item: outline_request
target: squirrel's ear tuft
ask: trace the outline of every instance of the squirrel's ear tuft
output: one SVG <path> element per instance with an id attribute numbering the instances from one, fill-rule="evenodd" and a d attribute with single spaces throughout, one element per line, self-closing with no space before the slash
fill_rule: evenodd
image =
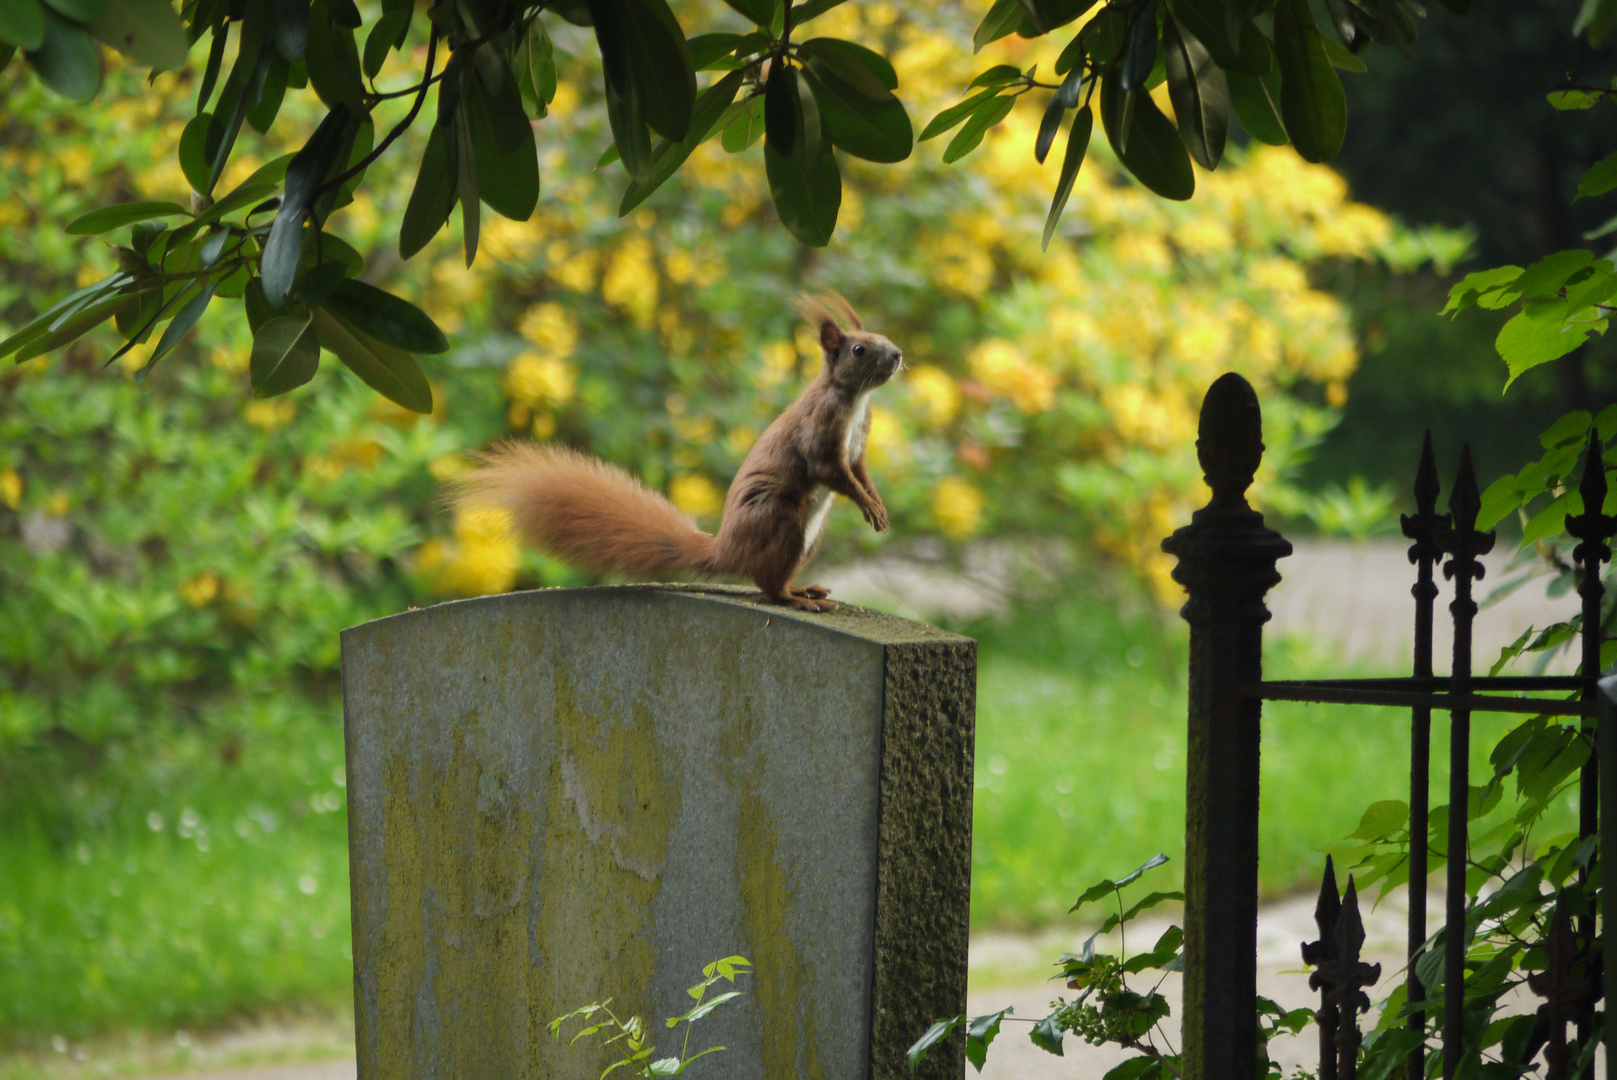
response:
<path id="1" fill-rule="evenodd" d="M 828 353 L 835 354 L 839 351 L 844 337 L 843 333 L 834 320 L 827 318 L 822 321 L 819 328 L 819 339 L 823 349 Z"/>

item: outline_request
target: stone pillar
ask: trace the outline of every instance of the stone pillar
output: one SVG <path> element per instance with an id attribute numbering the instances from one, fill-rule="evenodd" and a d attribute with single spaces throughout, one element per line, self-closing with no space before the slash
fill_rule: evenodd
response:
<path id="1" fill-rule="evenodd" d="M 1275 561 L 1291 553 L 1291 544 L 1266 526 L 1244 497 L 1262 458 L 1261 413 L 1253 387 L 1238 374 L 1228 373 L 1216 380 L 1203 399 L 1196 450 L 1213 499 L 1161 545 L 1180 560 L 1172 576 L 1188 590 L 1188 601 L 1180 612 L 1190 625 L 1185 894 L 1185 959 L 1182 1034 L 1183 1071 L 1187 1080 L 1228 1080 L 1256 1075 L 1255 1009 L 1260 701 L 1241 696 L 1242 685 L 1261 680 L 1262 626 L 1270 618 L 1263 596 L 1280 580 Z"/>
<path id="2" fill-rule="evenodd" d="M 645 1016 L 661 1056 L 680 1053 L 660 1020 L 686 1011 L 703 963 L 739 952 L 757 966 L 739 985 L 747 994 L 698 1022 L 690 1048 L 729 1047 L 703 1060 L 701 1076 L 755 1080 L 899 1078 L 907 1073 L 902 1052 L 935 1020 L 965 1010 L 976 643 L 930 627 L 846 606 L 826 616 L 787 611 L 736 587 L 646 587 L 544 590 L 451 603 L 372 622 L 342 634 L 360 1080 L 507 1080 L 597 1076 L 611 1059 L 585 1039 L 571 1048 L 549 1037 L 547 1022 L 579 1005 L 611 997 L 617 1014 Z M 920 1076 L 962 1076 L 963 1038 L 930 1054 Z"/>

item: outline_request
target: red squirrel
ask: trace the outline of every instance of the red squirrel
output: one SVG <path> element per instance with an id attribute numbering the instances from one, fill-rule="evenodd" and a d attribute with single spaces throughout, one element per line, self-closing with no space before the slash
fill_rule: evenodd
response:
<path id="1" fill-rule="evenodd" d="M 817 329 L 824 360 L 820 373 L 754 444 L 728 490 L 717 536 L 702 533 L 688 515 L 618 467 L 564 446 L 509 441 L 482 454 L 478 467 L 456 478 L 453 500 L 458 507 L 491 506 L 508 510 L 518 533 L 533 546 L 584 570 L 644 576 L 672 570 L 751 577 L 769 601 L 816 613 L 836 609 L 824 586 L 792 586 L 793 575 L 814 555 L 835 493 L 850 498 L 878 533 L 888 528 L 888 514 L 865 466 L 870 394 L 902 368 L 902 352 L 887 337 L 867 331 L 845 298 L 831 293 L 797 299 L 798 310 Z"/>

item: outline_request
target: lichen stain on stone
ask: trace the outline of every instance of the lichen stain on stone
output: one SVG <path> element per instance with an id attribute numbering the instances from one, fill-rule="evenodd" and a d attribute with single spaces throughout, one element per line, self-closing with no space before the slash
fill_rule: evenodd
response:
<path id="1" fill-rule="evenodd" d="M 551 823 L 544 838 L 543 869 L 537 886 L 539 909 L 536 937 L 547 954 L 532 991 L 530 1018 L 537 1036 L 534 1076 L 596 1075 L 614 1059 L 605 1051 L 555 1042 L 544 1028 L 551 1018 L 610 997 L 617 1016 L 644 1015 L 655 961 L 653 912 L 681 804 L 679 769 L 659 745 L 650 711 L 636 706 L 627 718 L 584 714 L 567 675 L 558 665 L 554 674 L 556 754 L 547 781 Z"/>
<path id="2" fill-rule="evenodd" d="M 767 805 L 750 790 L 742 789 L 740 801 L 737 836 L 737 864 L 741 918 L 747 954 L 754 964 L 754 991 L 762 1018 L 760 1046 L 764 1080 L 823 1080 L 824 1073 L 817 1051 L 817 1015 L 811 991 L 814 973 L 799 954 L 787 928 L 796 901 L 777 855 L 778 836 Z"/>

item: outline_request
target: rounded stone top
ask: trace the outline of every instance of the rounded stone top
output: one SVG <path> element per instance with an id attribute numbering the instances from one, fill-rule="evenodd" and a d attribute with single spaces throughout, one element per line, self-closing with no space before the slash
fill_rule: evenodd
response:
<path id="1" fill-rule="evenodd" d="M 1247 380 L 1237 373 L 1229 372 L 1219 377 L 1207 391 L 1200 414 L 1197 444 L 1198 459 L 1216 503 L 1244 501 L 1244 493 L 1251 484 L 1263 454 L 1260 406 L 1255 391 Z"/>

